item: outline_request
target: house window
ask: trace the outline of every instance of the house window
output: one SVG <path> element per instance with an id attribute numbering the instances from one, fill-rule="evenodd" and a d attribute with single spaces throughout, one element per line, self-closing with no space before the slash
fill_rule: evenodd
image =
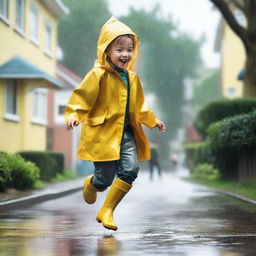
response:
<path id="1" fill-rule="evenodd" d="M 58 108 L 58 115 L 63 116 L 64 116 L 64 112 L 65 112 L 66 105 L 59 105 Z"/>
<path id="2" fill-rule="evenodd" d="M 0 0 L 0 18 L 4 20 L 4 21 L 8 21 L 9 15 L 9 0 Z"/>
<path id="3" fill-rule="evenodd" d="M 17 80 L 8 80 L 6 86 L 6 92 L 5 111 L 5 118 L 9 120 L 18 121 L 19 121 L 19 119 L 17 113 L 17 105 L 18 93 Z"/>
<path id="4" fill-rule="evenodd" d="M 227 89 L 228 97 L 229 98 L 235 98 L 236 96 L 236 88 L 231 88 L 233 87 Z"/>
<path id="5" fill-rule="evenodd" d="M 16 28 L 19 32 L 23 32 L 24 30 L 24 0 L 16 0 L 16 17 L 15 22 Z"/>
<path id="6" fill-rule="evenodd" d="M 236 19 L 241 26 L 246 27 L 247 25 L 247 21 L 244 13 L 240 10 L 236 10 L 235 9 L 234 14 L 236 18 Z"/>
<path id="7" fill-rule="evenodd" d="M 72 93 L 68 90 L 64 90 L 56 92 L 55 91 L 55 96 L 54 100 L 55 104 L 55 111 L 54 109 L 55 115 L 55 124 L 59 125 L 63 125 L 64 121 L 64 115 L 67 102 L 70 97 L 70 93 Z"/>
<path id="8" fill-rule="evenodd" d="M 31 4 L 30 9 L 30 33 L 31 39 L 34 43 L 38 44 L 38 31 L 39 21 L 38 23 L 39 17 L 39 11 L 37 7 L 33 4 Z"/>
<path id="9" fill-rule="evenodd" d="M 39 124 L 47 124 L 47 89 L 39 88 L 37 89 L 35 89 L 32 94 L 32 122 Z"/>
<path id="10" fill-rule="evenodd" d="M 59 95 L 55 95 L 57 96 L 56 105 L 55 114 L 56 112 L 55 119 L 55 123 L 58 124 L 63 124 L 64 120 L 64 116 L 66 105 L 67 99 L 66 102 L 63 102 L 61 98 L 59 98 Z"/>
<path id="11" fill-rule="evenodd" d="M 51 55 L 52 45 L 51 47 L 52 43 L 52 27 L 49 21 L 46 20 L 45 23 L 45 52 L 49 55 Z"/>

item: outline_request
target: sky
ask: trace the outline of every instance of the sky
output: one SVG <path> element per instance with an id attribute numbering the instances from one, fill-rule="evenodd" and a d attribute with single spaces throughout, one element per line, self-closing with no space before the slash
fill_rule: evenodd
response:
<path id="1" fill-rule="evenodd" d="M 136 9 L 142 9 L 151 10 L 156 3 L 160 2 L 161 6 L 161 14 L 164 17 L 171 15 L 174 21 L 179 24 L 179 29 L 190 34 L 193 38 L 198 39 L 204 34 L 205 36 L 205 42 L 202 47 L 201 52 L 206 67 L 211 68 L 215 68 L 219 67 L 220 63 L 220 57 L 218 53 L 214 53 L 214 42 L 217 28 L 220 17 L 218 10 L 214 9 L 212 3 L 208 0 L 148 0 L 107 0 L 110 10 L 114 16 L 119 16 L 123 15 L 128 14 L 130 5 L 131 6 Z"/>

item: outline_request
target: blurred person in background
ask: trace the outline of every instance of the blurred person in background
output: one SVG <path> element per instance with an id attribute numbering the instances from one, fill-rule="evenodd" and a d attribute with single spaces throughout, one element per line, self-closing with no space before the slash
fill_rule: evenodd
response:
<path id="1" fill-rule="evenodd" d="M 178 163 L 179 158 L 177 154 L 171 154 L 170 159 L 171 157 L 171 163 L 173 167 L 175 167 L 179 164 Z"/>
<path id="2" fill-rule="evenodd" d="M 150 178 L 150 180 L 153 180 L 153 176 L 154 166 L 157 170 L 159 178 L 161 178 L 161 173 L 162 173 L 160 165 L 160 161 L 158 152 L 158 148 L 156 144 L 151 143 L 150 145 L 151 149 L 151 157 L 149 161 Z"/>

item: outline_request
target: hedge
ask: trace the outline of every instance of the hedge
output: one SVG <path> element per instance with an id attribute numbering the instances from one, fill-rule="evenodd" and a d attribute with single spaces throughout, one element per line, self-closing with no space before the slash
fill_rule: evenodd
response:
<path id="1" fill-rule="evenodd" d="M 58 173 L 63 173 L 64 169 L 64 157 L 62 153 L 53 152 L 45 151 L 21 151 L 23 152 L 18 152 L 23 158 L 34 163 L 39 167 L 41 175 L 41 179 L 45 181 L 48 181 L 55 177 Z"/>
<path id="2" fill-rule="evenodd" d="M 215 167 L 221 170 L 222 177 L 225 179 L 238 179 L 238 162 L 239 156 L 243 152 L 249 151 L 256 146 L 256 110 L 249 113 L 238 115 L 212 124 L 208 129 L 208 139 L 211 146 L 212 153 L 214 156 L 214 163 Z"/>
<path id="3" fill-rule="evenodd" d="M 34 163 L 27 161 L 26 161 L 19 155 L 13 154 L 9 154 L 1 151 L 0 156 L 0 191 L 4 191 L 9 187 L 13 187 L 19 189 L 23 189 L 32 188 L 36 180 L 39 179 L 40 173 L 39 169 Z"/>
<path id="4" fill-rule="evenodd" d="M 204 142 L 196 143 L 190 143 L 185 145 L 184 148 L 186 155 L 186 163 L 188 167 L 192 170 L 197 164 L 202 163 L 211 163 L 213 162 L 210 145 L 208 141 Z"/>
<path id="5" fill-rule="evenodd" d="M 256 143 L 256 110 L 252 111 L 252 112 L 235 116 L 234 117 L 225 119 L 219 122 L 213 123 L 207 130 L 211 145 L 212 149 L 216 151 L 221 150 L 219 149 L 227 148 L 239 150 L 243 150 L 247 148 L 255 147 Z"/>
<path id="6" fill-rule="evenodd" d="M 192 175 L 192 178 L 203 180 L 215 180 L 219 179 L 220 175 L 219 170 L 215 168 L 214 167 L 212 164 L 206 163 L 201 163 L 197 165 L 194 167 L 191 177 Z"/>
<path id="7" fill-rule="evenodd" d="M 240 99 L 236 99 L 232 100 L 224 99 L 214 101 L 206 105 L 198 114 L 195 122 L 195 126 L 204 137 L 206 137 L 208 128 L 211 124 L 224 119 L 225 118 L 231 117 L 237 115 L 250 112 L 256 109 L 256 100 L 254 99 L 247 98 L 244 98 Z"/>
<path id="8" fill-rule="evenodd" d="M 0 192 L 1 192 L 5 191 L 7 187 L 11 185 L 11 170 L 9 166 L 9 162 L 7 158 L 6 153 L 2 152 L 0 152 Z"/>

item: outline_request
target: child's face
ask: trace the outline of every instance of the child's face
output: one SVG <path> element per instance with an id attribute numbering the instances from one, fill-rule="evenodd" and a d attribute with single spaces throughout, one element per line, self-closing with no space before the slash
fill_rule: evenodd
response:
<path id="1" fill-rule="evenodd" d="M 124 37 L 126 38 L 122 38 L 122 40 L 118 41 L 119 40 L 114 40 L 110 45 L 107 51 L 107 55 L 112 63 L 113 64 L 117 67 L 122 69 L 126 68 L 128 64 L 132 57 L 134 49 L 132 39 L 128 37 Z"/>

